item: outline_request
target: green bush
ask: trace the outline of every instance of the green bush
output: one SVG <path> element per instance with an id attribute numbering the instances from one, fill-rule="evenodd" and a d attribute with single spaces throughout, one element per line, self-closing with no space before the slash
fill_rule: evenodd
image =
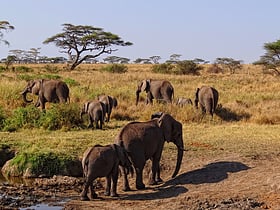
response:
<path id="1" fill-rule="evenodd" d="M 65 165 L 66 167 L 67 162 L 71 160 L 71 157 L 68 156 L 64 154 L 65 155 L 54 154 L 56 153 L 44 151 L 39 151 L 41 152 L 24 152 L 17 155 L 11 160 L 11 165 L 15 166 L 17 168 L 18 174 L 22 174 L 23 175 L 28 168 L 34 176 L 36 176 L 43 175 L 48 177 L 57 174 L 62 174 L 63 170 L 65 170 Z"/>
<path id="2" fill-rule="evenodd" d="M 16 66 L 14 69 L 13 67 L 14 71 L 19 72 L 33 72 L 33 69 L 29 67 L 25 66 Z"/>
<path id="3" fill-rule="evenodd" d="M 39 128 L 41 127 L 45 129 L 52 130 L 56 130 L 63 129 L 68 130 L 72 129 L 77 128 L 82 124 L 79 113 L 79 109 L 78 105 L 74 104 L 52 104 L 50 108 L 44 111 L 32 105 L 25 107 L 21 107 L 14 110 L 12 115 L 4 120 L 4 124 L 3 129 L 5 131 L 15 131 L 21 128 Z"/>
<path id="4" fill-rule="evenodd" d="M 200 70 L 201 70 L 204 68 L 193 61 L 191 60 L 186 60 L 184 61 L 178 61 L 176 64 L 175 68 L 173 70 L 174 74 L 185 75 L 190 74 L 194 75 L 198 75 Z"/>
<path id="5" fill-rule="evenodd" d="M 44 68 L 47 72 L 54 73 L 58 73 L 60 71 L 58 67 L 56 66 L 47 64 L 47 65 L 44 66 Z"/>
<path id="6" fill-rule="evenodd" d="M 78 82 L 73 79 L 69 78 L 65 78 L 67 79 L 64 79 L 64 82 L 68 85 L 73 86 L 77 86 L 80 84 Z"/>
<path id="7" fill-rule="evenodd" d="M 1 106 L 0 108 L 0 130 L 3 129 L 4 125 L 4 124 L 6 117 L 2 108 Z"/>
<path id="8" fill-rule="evenodd" d="M 40 119 L 40 123 L 41 127 L 42 127 L 49 130 L 58 130 L 63 128 L 64 129 L 69 130 L 74 128 L 78 128 L 81 124 L 82 122 L 80 118 L 79 112 L 80 112 L 79 108 L 77 104 L 52 104 L 52 106 L 44 113 Z"/>
<path id="9" fill-rule="evenodd" d="M 168 74 L 172 73 L 172 71 L 174 67 L 175 66 L 170 63 L 163 63 L 161 64 L 156 64 L 152 66 L 152 72 L 157 73 L 170 73 Z"/>
<path id="10" fill-rule="evenodd" d="M 108 65 L 104 66 L 106 67 L 101 68 L 101 71 L 104 71 L 114 73 L 123 73 L 127 72 L 128 68 L 126 65 L 122 64 L 112 64 Z"/>
<path id="11" fill-rule="evenodd" d="M 5 120 L 4 125 L 4 131 L 14 131 L 19 129 L 20 128 L 34 128 L 39 127 L 39 122 L 41 115 L 41 111 L 33 105 L 32 105 L 25 107 L 21 107 L 14 110 L 12 116 L 9 117 Z"/>

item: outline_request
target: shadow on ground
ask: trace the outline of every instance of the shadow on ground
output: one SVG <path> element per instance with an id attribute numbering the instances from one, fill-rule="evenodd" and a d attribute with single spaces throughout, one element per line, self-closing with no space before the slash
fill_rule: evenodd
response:
<path id="1" fill-rule="evenodd" d="M 216 183 L 224 180 L 228 178 L 228 173 L 236 173 L 241 171 L 250 169 L 251 168 L 242 163 L 238 162 L 232 162 L 223 161 L 211 163 L 199 169 L 184 173 L 166 182 L 162 185 L 158 186 L 154 188 L 147 188 L 155 191 L 146 193 L 139 191 L 135 194 L 130 195 L 126 195 L 121 199 L 130 200 L 152 200 L 169 198 L 178 196 L 180 194 L 188 192 L 188 189 L 183 186 L 178 185 L 193 184 Z"/>
<path id="2" fill-rule="evenodd" d="M 249 169 L 251 168 L 244 164 L 239 162 L 225 161 L 219 161 L 221 162 L 216 162 L 208 164 L 202 168 L 188 172 L 182 174 L 178 176 L 173 179 L 166 182 L 163 186 L 175 185 L 180 184 L 197 184 L 212 183 L 216 183 L 224 180 L 228 178 L 228 173 L 234 173 Z"/>

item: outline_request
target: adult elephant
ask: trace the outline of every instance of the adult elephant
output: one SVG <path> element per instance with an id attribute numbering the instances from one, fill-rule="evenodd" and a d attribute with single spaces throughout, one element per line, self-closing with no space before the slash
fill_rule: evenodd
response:
<path id="1" fill-rule="evenodd" d="M 147 95 L 146 100 L 146 104 L 152 104 L 154 98 L 155 99 L 158 101 L 163 101 L 169 103 L 171 103 L 174 96 L 174 89 L 170 82 L 165 80 L 153 80 L 149 79 L 151 80 L 144 80 L 138 84 L 136 92 L 136 106 L 138 103 L 139 99 L 139 95 L 141 91 L 146 91 Z"/>
<path id="2" fill-rule="evenodd" d="M 64 103 L 70 100 L 69 95 L 69 89 L 66 83 L 62 81 L 58 80 L 38 79 L 36 80 L 32 80 L 28 82 L 25 88 L 22 92 L 23 99 L 26 103 L 30 103 L 34 100 L 28 100 L 26 96 L 28 94 L 26 93 L 31 93 L 35 95 L 38 95 L 38 99 L 34 106 L 39 107 L 40 105 L 42 109 L 45 109 L 45 104 L 46 102 L 57 103 Z"/>
<path id="3" fill-rule="evenodd" d="M 88 128 L 92 128 L 94 127 L 93 124 L 95 121 L 95 125 L 96 129 L 102 129 L 103 124 L 105 116 L 106 108 L 104 103 L 96 100 L 97 101 L 89 101 L 84 103 L 80 113 L 80 117 L 82 121 L 82 116 L 85 114 L 87 114 L 89 119 L 89 123 Z"/>
<path id="4" fill-rule="evenodd" d="M 201 88 L 197 88 L 197 90 L 195 96 L 195 107 L 198 108 L 198 104 L 199 104 L 203 113 L 209 113 L 212 117 L 213 119 L 213 115 L 216 109 L 219 97 L 219 93 L 218 92 L 215 88 L 208 86 L 202 86 Z"/>
<path id="5" fill-rule="evenodd" d="M 117 102 L 116 98 L 112 97 L 108 95 L 100 95 L 102 96 L 98 96 L 98 100 L 104 103 L 106 108 L 106 122 L 109 122 L 110 120 L 111 113 L 113 108 L 115 108 L 117 106 Z"/>
<path id="6" fill-rule="evenodd" d="M 104 146 L 100 145 L 96 145 L 86 150 L 83 155 L 82 162 L 83 171 L 85 179 L 85 182 L 83 190 L 81 194 L 81 200 L 89 200 L 87 194 L 90 187 L 91 195 L 92 200 L 93 199 L 98 197 L 94 190 L 93 182 L 96 178 L 101 177 L 106 177 L 106 188 L 105 195 L 114 197 L 118 196 L 117 191 L 116 193 L 117 187 L 117 183 L 119 171 L 119 165 L 123 166 L 126 170 L 126 174 L 131 172 L 133 175 L 133 170 L 132 166 L 124 149 L 120 146 L 115 144 L 114 144 Z M 111 188 L 111 180 L 113 184 Z"/>
<path id="7" fill-rule="evenodd" d="M 159 165 L 165 141 L 169 142 L 173 142 L 177 147 L 177 161 L 175 169 L 172 177 L 176 176 L 180 169 L 181 164 L 183 156 L 184 147 L 182 133 L 182 124 L 174 119 L 171 115 L 163 113 L 161 116 L 146 122 L 132 122 L 124 126 L 116 138 L 115 141 L 116 144 L 123 145 L 128 154 L 136 172 L 136 189 L 144 189 L 145 187 L 143 180 L 143 171 L 145 164 L 148 159 L 152 159 L 152 172 L 149 180 L 149 184 L 152 185 L 157 184 L 162 181 L 160 177 L 160 170 Z M 130 188 L 127 177 L 126 173 L 124 173 L 124 191 L 130 190 Z"/>

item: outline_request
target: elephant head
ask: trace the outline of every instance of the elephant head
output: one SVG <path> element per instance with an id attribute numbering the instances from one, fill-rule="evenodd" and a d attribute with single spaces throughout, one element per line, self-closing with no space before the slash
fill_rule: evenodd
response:
<path id="1" fill-rule="evenodd" d="M 147 91 L 145 92 L 149 92 L 150 90 L 150 80 L 143 80 L 142 83 L 141 81 L 137 87 L 136 94 L 136 105 L 137 105 L 139 100 L 139 96 L 140 92 Z"/>
<path id="2" fill-rule="evenodd" d="M 30 103 L 34 100 L 28 100 L 26 96 L 28 94 L 26 93 L 31 93 L 35 95 L 38 95 L 40 90 L 40 88 L 41 80 L 32 80 L 28 82 L 26 87 L 25 88 L 22 92 L 21 94 L 23 97 L 24 102 L 29 103 Z"/>
<path id="3" fill-rule="evenodd" d="M 174 119 L 171 115 L 167 114 L 161 114 L 160 118 L 158 120 L 159 127 L 161 127 L 163 131 L 164 136 L 164 140 L 168 142 L 173 142 L 177 147 L 177 160 L 176 165 L 172 178 L 176 176 L 178 173 L 179 172 L 183 156 L 183 152 L 185 151 L 183 141 L 183 139 L 182 124 Z"/>

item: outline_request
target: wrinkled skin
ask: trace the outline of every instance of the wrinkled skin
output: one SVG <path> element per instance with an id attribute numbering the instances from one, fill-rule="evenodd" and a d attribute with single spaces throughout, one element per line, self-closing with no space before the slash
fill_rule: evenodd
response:
<path id="1" fill-rule="evenodd" d="M 57 80 L 37 79 L 38 80 L 33 80 L 28 82 L 26 87 L 25 88 L 21 93 L 24 101 L 27 103 L 31 103 L 33 101 L 27 99 L 26 95 L 29 93 L 36 95 L 38 95 L 38 99 L 34 106 L 38 107 L 41 106 L 41 107 L 44 111 L 45 107 L 45 103 L 47 102 L 56 103 L 64 103 L 70 100 L 69 97 L 69 90 L 68 86 L 64 82 Z"/>
<path id="2" fill-rule="evenodd" d="M 106 109 L 105 104 L 99 101 L 91 101 L 84 103 L 80 113 L 80 117 L 82 120 L 82 116 L 85 114 L 89 115 L 88 116 L 89 122 L 88 128 L 92 128 L 94 127 L 93 124 L 95 121 L 95 128 L 98 129 L 102 129 L 105 115 Z"/>
<path id="3" fill-rule="evenodd" d="M 107 145 L 106 146 L 96 145 L 93 147 L 86 150 L 83 155 L 82 162 L 82 166 L 85 179 L 85 183 L 81 195 L 81 200 L 89 200 L 89 197 L 87 195 L 89 187 L 90 189 L 91 199 L 97 198 L 97 194 L 95 192 L 93 183 L 96 178 L 101 177 L 106 177 L 106 186 L 105 195 L 116 197 L 118 196 L 117 191 L 117 183 L 119 171 L 119 165 L 123 166 L 126 169 L 127 173 L 133 173 L 133 169 L 130 161 L 124 149 L 120 146 L 115 144 Z M 112 186 L 110 185 L 112 181 Z"/>
<path id="4" fill-rule="evenodd" d="M 151 185 L 155 185 L 162 181 L 160 177 L 160 170 L 159 165 L 161 157 L 164 144 L 165 141 L 169 142 L 173 142 L 177 147 L 177 160 L 175 169 L 172 177 L 176 176 L 180 169 L 181 162 L 183 157 L 183 153 L 184 149 L 182 133 L 182 124 L 174 119 L 171 115 L 162 113 L 156 118 L 146 122 L 132 122 L 123 127 L 119 134 L 115 139 L 115 143 L 120 145 L 123 144 L 126 151 L 131 160 L 136 172 L 136 189 L 144 189 L 145 187 L 143 180 L 143 171 L 145 164 L 148 159 L 151 159 L 152 163 L 152 172 L 150 176 L 149 183 Z M 127 177 L 128 176 L 124 175 L 124 190 L 126 191 L 130 190 L 130 188 Z"/>
<path id="5" fill-rule="evenodd" d="M 176 101 L 176 105 L 177 105 L 181 107 L 185 106 L 186 105 L 193 105 L 192 100 L 189 98 L 178 98 Z"/>
<path id="6" fill-rule="evenodd" d="M 214 114 L 216 109 L 219 97 L 219 93 L 218 92 L 215 88 L 207 86 L 202 86 L 201 88 L 197 88 L 197 90 L 195 96 L 195 107 L 198 108 L 198 104 L 199 104 L 203 113 L 207 113 L 211 115 L 213 119 L 213 114 Z"/>
<path id="7" fill-rule="evenodd" d="M 113 97 L 107 95 L 101 95 L 103 96 L 99 96 L 98 99 L 98 100 L 104 103 L 106 108 L 106 122 L 109 122 L 110 120 L 111 113 L 113 108 L 116 108 L 117 104 L 117 99 Z"/>
<path id="8" fill-rule="evenodd" d="M 155 99 L 160 102 L 171 103 L 172 103 L 172 99 L 174 95 L 174 89 L 170 82 L 165 80 L 144 80 L 137 85 L 136 96 L 136 105 L 138 104 L 139 100 L 139 93 L 145 91 L 147 94 L 146 100 L 146 104 L 151 104 L 153 103 L 153 99 Z"/>

